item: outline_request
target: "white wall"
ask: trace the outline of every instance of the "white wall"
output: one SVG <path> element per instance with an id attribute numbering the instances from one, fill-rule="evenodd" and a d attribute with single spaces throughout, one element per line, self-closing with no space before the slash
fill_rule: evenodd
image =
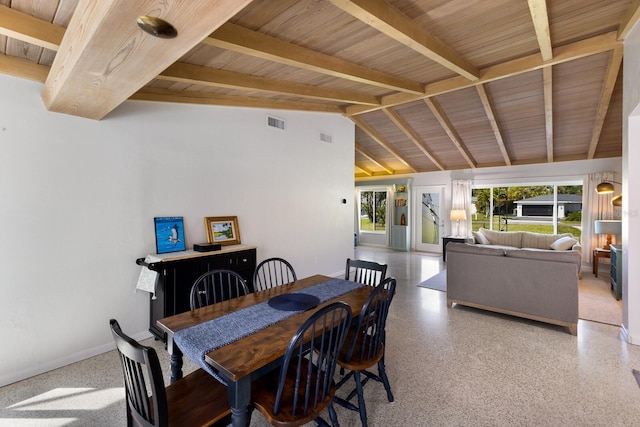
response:
<path id="1" fill-rule="evenodd" d="M 288 121 L 286 133 L 265 128 L 265 110 L 127 102 L 101 122 L 47 112 L 40 101 L 40 84 L 0 75 L 0 220 L 3 225 L 0 242 L 1 277 L 0 332 L 4 345 L 0 358 L 0 386 L 113 348 L 107 320 L 117 317 L 126 332 L 138 338 L 148 336 L 149 308 L 148 293 L 133 293 L 139 270 L 134 259 L 155 252 L 153 216 L 184 216 L 187 245 L 207 241 L 202 217 L 237 215 L 243 244 L 258 246 L 258 259 L 278 255 L 290 260 L 300 277 L 316 274 L 341 274 L 345 259 L 353 254 L 353 202 L 354 124 L 340 115 L 278 111 L 270 113 Z M 319 131 L 331 133 L 333 143 L 320 142 Z"/>
<path id="2" fill-rule="evenodd" d="M 624 41 L 623 88 L 623 171 L 622 175 L 623 189 L 623 236 L 623 323 L 627 341 L 633 344 L 640 344 L 640 283 L 638 279 L 640 275 L 640 266 L 637 261 L 640 253 L 640 194 L 635 186 L 640 180 L 640 168 L 637 167 L 640 157 L 640 84 L 638 77 L 640 70 L 640 30 L 637 24 Z"/>

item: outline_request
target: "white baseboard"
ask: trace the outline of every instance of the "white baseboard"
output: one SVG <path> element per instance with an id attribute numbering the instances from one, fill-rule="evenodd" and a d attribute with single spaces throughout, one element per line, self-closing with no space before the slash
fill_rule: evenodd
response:
<path id="1" fill-rule="evenodd" d="M 38 367 L 31 368 L 1 376 L 0 379 L 0 387 L 24 380 L 28 378 L 48 372 L 101 354 L 115 349 L 115 343 L 113 341 L 66 356 L 37 366 Z M 139 341 L 152 337 L 149 331 L 143 331 L 131 337 Z"/>

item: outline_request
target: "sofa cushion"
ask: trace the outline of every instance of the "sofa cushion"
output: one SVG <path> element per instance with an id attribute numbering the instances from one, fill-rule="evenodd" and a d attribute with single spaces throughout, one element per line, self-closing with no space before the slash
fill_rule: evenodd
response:
<path id="1" fill-rule="evenodd" d="M 504 249 L 501 249 L 490 246 L 477 245 L 462 243 L 452 242 L 447 244 L 447 256 L 451 252 L 459 252 L 476 254 L 480 254 L 490 256 L 504 256 Z"/>
<path id="2" fill-rule="evenodd" d="M 551 244 L 555 241 L 562 237 L 568 236 L 573 238 L 574 236 L 569 233 L 555 234 L 544 234 L 522 231 L 522 245 L 519 247 L 526 248 L 549 249 Z"/>
<path id="3" fill-rule="evenodd" d="M 518 258 L 567 263 L 572 263 L 576 265 L 577 272 L 580 272 L 581 262 L 581 256 L 578 252 L 569 250 L 567 251 L 557 252 L 550 250 L 544 250 L 523 248 L 525 249 L 511 250 L 505 251 L 505 256 L 509 257 Z"/>
<path id="4" fill-rule="evenodd" d="M 482 228 L 478 231 L 481 233 L 488 239 L 490 244 L 495 245 L 510 246 L 519 248 L 522 247 L 522 232 L 506 232 L 494 231 Z"/>
<path id="5" fill-rule="evenodd" d="M 472 231 L 472 234 L 474 238 L 475 242 L 475 243 L 480 244 L 486 244 L 484 245 L 490 244 L 489 240 L 481 233 L 480 232 Z"/>
<path id="6" fill-rule="evenodd" d="M 560 238 L 553 242 L 550 246 L 551 249 L 561 251 L 570 250 L 578 241 L 577 239 L 567 236 L 565 236 Z"/>

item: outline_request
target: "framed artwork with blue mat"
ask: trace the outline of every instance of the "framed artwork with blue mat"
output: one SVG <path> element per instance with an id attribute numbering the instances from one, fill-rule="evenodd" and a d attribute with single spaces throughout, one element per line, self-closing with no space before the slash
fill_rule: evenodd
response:
<path id="1" fill-rule="evenodd" d="M 183 217 L 156 217 L 154 220 L 155 227 L 156 247 L 158 254 L 182 251 L 186 251 L 186 246 L 184 230 L 184 224 Z"/>

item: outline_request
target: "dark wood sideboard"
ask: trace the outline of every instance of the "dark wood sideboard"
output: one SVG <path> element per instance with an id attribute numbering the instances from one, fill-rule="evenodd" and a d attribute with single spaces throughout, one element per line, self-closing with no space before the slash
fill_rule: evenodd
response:
<path id="1" fill-rule="evenodd" d="M 214 269 L 228 269 L 239 273 L 245 280 L 251 292 L 253 292 L 253 275 L 256 265 L 256 247 L 244 246 L 230 246 L 214 252 L 198 252 L 176 253 L 175 257 L 166 258 L 159 262 L 150 264 L 149 268 L 159 273 L 156 289 L 156 299 L 150 298 L 150 323 L 149 330 L 155 337 L 166 342 L 166 334 L 157 327 L 157 320 L 190 310 L 190 290 L 193 283 L 201 274 Z M 138 264 L 143 265 L 144 258 L 136 260 Z"/>

